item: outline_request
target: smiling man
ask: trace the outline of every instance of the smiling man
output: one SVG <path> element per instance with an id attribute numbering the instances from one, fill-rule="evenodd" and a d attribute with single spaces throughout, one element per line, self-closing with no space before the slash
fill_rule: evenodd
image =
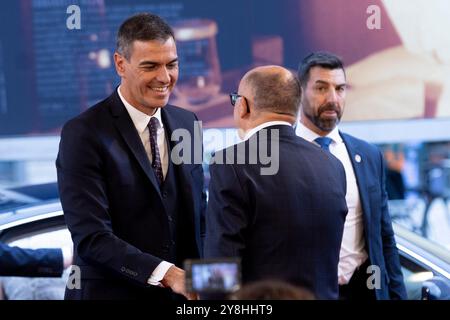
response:
<path id="1" fill-rule="evenodd" d="M 185 292 L 184 272 L 180 267 L 186 258 L 198 258 L 201 251 L 200 228 L 205 202 L 203 190 L 203 172 L 201 164 L 187 164 L 175 165 L 169 157 L 175 144 L 170 140 L 173 131 L 180 128 L 187 130 L 194 139 L 192 146 L 202 143 L 196 122 L 197 118 L 193 113 L 168 104 L 169 97 L 178 79 L 178 59 L 173 30 L 160 17 L 146 13 L 132 16 L 121 25 L 117 37 L 117 47 L 114 56 L 116 70 L 121 79 L 121 84 L 109 97 L 67 123 L 62 130 L 57 165 L 59 190 L 66 221 L 74 243 L 74 264 L 81 268 L 81 289 L 66 289 L 66 299 L 150 299 L 154 301 L 196 297 Z"/>

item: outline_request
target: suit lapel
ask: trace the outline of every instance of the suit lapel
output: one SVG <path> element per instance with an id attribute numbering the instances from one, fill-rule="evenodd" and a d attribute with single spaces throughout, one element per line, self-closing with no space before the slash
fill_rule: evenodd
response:
<path id="1" fill-rule="evenodd" d="M 191 212 L 195 212 L 194 208 L 195 206 L 192 200 L 193 198 L 195 202 L 195 198 L 193 195 L 191 170 L 196 166 L 192 164 L 186 164 L 176 165 L 172 162 L 172 167 L 175 171 L 179 180 L 177 183 L 177 187 L 180 192 L 181 197 L 189 200 L 184 202 L 192 207 L 189 208 Z M 161 112 L 162 120 L 164 124 L 165 128 L 166 138 L 170 145 L 169 152 L 169 161 L 171 161 L 171 153 L 174 147 L 179 141 L 172 141 L 171 136 L 173 131 L 179 128 L 187 129 L 192 136 L 193 132 L 187 128 L 185 124 L 179 123 L 176 117 L 171 114 L 170 106 L 166 107 L 162 108 Z M 191 144 L 191 161 L 193 158 L 194 147 Z M 191 136 L 192 138 L 190 142 L 194 143 L 195 139 Z"/>
<path id="2" fill-rule="evenodd" d="M 165 107 L 161 111 L 162 120 L 165 126 L 166 138 L 170 146 L 169 151 L 169 160 L 171 160 L 171 152 L 178 141 L 172 141 L 171 136 L 173 131 L 180 128 L 186 129 L 190 132 L 191 136 L 194 133 L 190 130 L 184 125 L 179 123 L 176 118 L 172 116 L 169 108 Z M 176 166 L 181 169 L 181 172 L 184 178 L 189 178 L 190 174 L 190 170 L 194 167 L 190 163 Z M 193 158 L 193 146 L 191 145 L 191 161 Z M 190 143 L 194 143 L 193 135 Z"/>
<path id="3" fill-rule="evenodd" d="M 371 214 L 370 209 L 370 204 L 368 196 L 368 189 L 366 177 L 364 173 L 364 166 L 366 165 L 367 159 L 365 159 L 364 155 L 354 143 L 346 135 L 339 132 L 346 146 L 347 151 L 349 155 L 355 175 L 358 187 L 361 204 L 363 212 L 365 230 L 369 230 L 370 224 L 369 222 Z"/>
<path id="4" fill-rule="evenodd" d="M 156 179 L 156 177 L 151 167 L 145 150 L 141 140 L 127 111 L 117 94 L 117 90 L 111 97 L 113 100 L 111 104 L 111 110 L 114 117 L 114 123 L 120 133 L 127 144 L 140 165 L 151 182 L 158 194 L 161 196 L 159 185 Z"/>

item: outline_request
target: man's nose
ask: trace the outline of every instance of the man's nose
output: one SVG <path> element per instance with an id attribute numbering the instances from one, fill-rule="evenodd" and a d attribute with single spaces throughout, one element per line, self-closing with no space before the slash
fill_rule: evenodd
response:
<path id="1" fill-rule="evenodd" d="M 159 68 L 158 71 L 157 77 L 156 77 L 159 82 L 166 83 L 170 82 L 170 76 L 169 72 L 165 66 L 163 66 Z"/>
<path id="2" fill-rule="evenodd" d="M 331 88 L 328 93 L 327 100 L 327 102 L 332 102 L 336 103 L 338 100 L 338 94 L 335 88 Z"/>

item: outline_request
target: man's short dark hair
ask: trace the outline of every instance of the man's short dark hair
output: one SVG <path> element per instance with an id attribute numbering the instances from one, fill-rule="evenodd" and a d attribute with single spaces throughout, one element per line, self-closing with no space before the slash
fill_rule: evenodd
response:
<path id="1" fill-rule="evenodd" d="M 289 77 L 282 73 L 276 73 L 252 72 L 246 78 L 246 80 L 253 92 L 255 108 L 262 111 L 269 111 L 277 113 L 292 115 L 297 115 L 301 98 L 301 94 L 300 85 L 295 75 L 293 74 Z"/>
<path id="2" fill-rule="evenodd" d="M 229 300 L 315 300 L 314 294 L 306 288 L 293 285 L 287 282 L 280 280 L 273 280 L 269 279 L 267 280 L 260 280 L 246 284 L 240 289 L 229 296 Z"/>
<path id="3" fill-rule="evenodd" d="M 130 17 L 125 21 L 124 21 L 118 30 L 116 48 L 116 52 L 123 56 L 128 60 L 130 58 L 133 44 L 134 41 L 147 41 L 156 40 L 165 41 L 171 37 L 175 39 L 173 29 L 160 17 L 150 13 L 140 13 Z"/>
<path id="4" fill-rule="evenodd" d="M 301 86 L 305 87 L 309 79 L 310 69 L 316 66 L 322 67 L 323 68 L 332 70 L 337 69 L 341 69 L 345 72 L 344 65 L 340 57 L 336 55 L 329 52 L 321 51 L 311 53 L 304 58 L 299 65 L 298 72 L 298 76 Z"/>

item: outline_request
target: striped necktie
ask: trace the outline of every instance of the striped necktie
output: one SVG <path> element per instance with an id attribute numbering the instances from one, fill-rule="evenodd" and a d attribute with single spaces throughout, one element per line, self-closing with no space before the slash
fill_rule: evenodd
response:
<path id="1" fill-rule="evenodd" d="M 158 146 L 157 141 L 157 132 L 159 125 L 158 119 L 156 117 L 152 117 L 149 122 L 148 126 L 150 135 L 150 139 L 152 158 L 152 167 L 159 184 L 161 186 L 164 180 L 161 160 Z"/>

